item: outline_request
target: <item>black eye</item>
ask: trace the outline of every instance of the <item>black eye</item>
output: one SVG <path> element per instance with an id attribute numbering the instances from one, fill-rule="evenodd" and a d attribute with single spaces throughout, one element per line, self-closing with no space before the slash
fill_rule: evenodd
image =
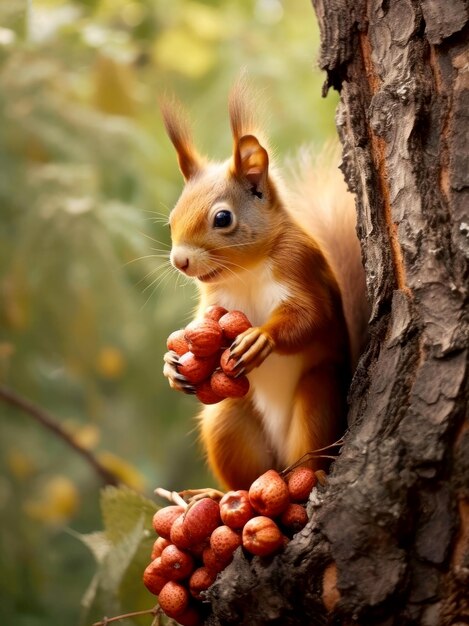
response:
<path id="1" fill-rule="evenodd" d="M 220 210 L 215 214 L 213 222 L 213 226 L 216 228 L 226 228 L 232 225 L 233 221 L 233 214 L 228 210 Z"/>

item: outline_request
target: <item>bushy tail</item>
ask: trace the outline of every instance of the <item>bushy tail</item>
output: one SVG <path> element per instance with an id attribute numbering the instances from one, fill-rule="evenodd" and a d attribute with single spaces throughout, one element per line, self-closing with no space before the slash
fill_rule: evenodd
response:
<path id="1" fill-rule="evenodd" d="M 320 245 L 335 274 L 341 290 L 344 312 L 349 333 L 352 366 L 354 369 L 367 339 L 367 324 L 369 317 L 369 306 L 366 293 L 365 275 L 362 263 L 360 246 L 356 233 L 356 214 L 354 196 L 348 192 L 342 173 L 338 168 L 340 151 L 336 145 L 326 147 L 319 155 L 313 156 L 310 149 L 303 149 L 293 163 L 289 163 L 291 185 L 288 209 L 296 220 Z"/>

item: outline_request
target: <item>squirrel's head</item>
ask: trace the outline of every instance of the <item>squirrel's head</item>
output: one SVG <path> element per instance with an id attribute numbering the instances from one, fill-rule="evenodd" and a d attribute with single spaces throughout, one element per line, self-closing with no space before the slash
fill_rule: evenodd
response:
<path id="1" fill-rule="evenodd" d="M 185 186 L 180 197 L 169 218 L 172 238 L 171 262 L 179 271 L 204 283 L 223 281 L 249 268 L 266 255 L 273 241 L 276 221 L 280 219 L 277 194 L 269 169 L 269 158 L 267 150 L 262 144 L 246 109 L 243 86 L 233 89 L 230 101 L 230 119 L 233 138 L 233 152 L 231 158 L 222 163 L 209 162 L 198 153 L 193 144 L 190 131 L 179 106 L 173 102 L 163 104 L 162 109 L 165 127 L 177 153 L 180 169 L 185 180 Z"/>

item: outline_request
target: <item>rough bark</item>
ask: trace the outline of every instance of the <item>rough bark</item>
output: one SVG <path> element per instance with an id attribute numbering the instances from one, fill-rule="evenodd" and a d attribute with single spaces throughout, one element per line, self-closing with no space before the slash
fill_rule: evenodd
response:
<path id="1" fill-rule="evenodd" d="M 357 197 L 358 225 L 372 306 L 370 344 L 359 365 L 350 394 L 349 431 L 339 459 L 335 463 L 327 488 L 310 503 L 311 522 L 287 547 L 284 553 L 267 562 L 255 558 L 249 561 L 240 552 L 212 588 L 210 625 L 247 624 L 346 624 L 456 626 L 469 623 L 469 434 L 467 408 L 468 376 L 468 339 L 467 300 L 469 237 L 469 2 L 462 0 L 313 0 L 322 33 L 321 66 L 327 73 L 325 92 L 332 86 L 341 92 L 337 124 L 343 148 L 343 171 Z"/>

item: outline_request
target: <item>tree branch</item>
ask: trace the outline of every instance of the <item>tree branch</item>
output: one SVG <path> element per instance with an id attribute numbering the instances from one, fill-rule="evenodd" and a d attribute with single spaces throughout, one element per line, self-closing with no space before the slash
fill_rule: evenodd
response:
<path id="1" fill-rule="evenodd" d="M 40 424 L 61 439 L 73 450 L 83 457 L 105 484 L 115 486 L 120 482 L 115 474 L 102 465 L 99 461 L 90 451 L 78 444 L 62 426 L 57 421 L 54 417 L 44 410 L 31 403 L 30 401 L 17 394 L 4 386 L 0 386 L 0 399 L 6 403 L 18 409 L 32 417 Z"/>

